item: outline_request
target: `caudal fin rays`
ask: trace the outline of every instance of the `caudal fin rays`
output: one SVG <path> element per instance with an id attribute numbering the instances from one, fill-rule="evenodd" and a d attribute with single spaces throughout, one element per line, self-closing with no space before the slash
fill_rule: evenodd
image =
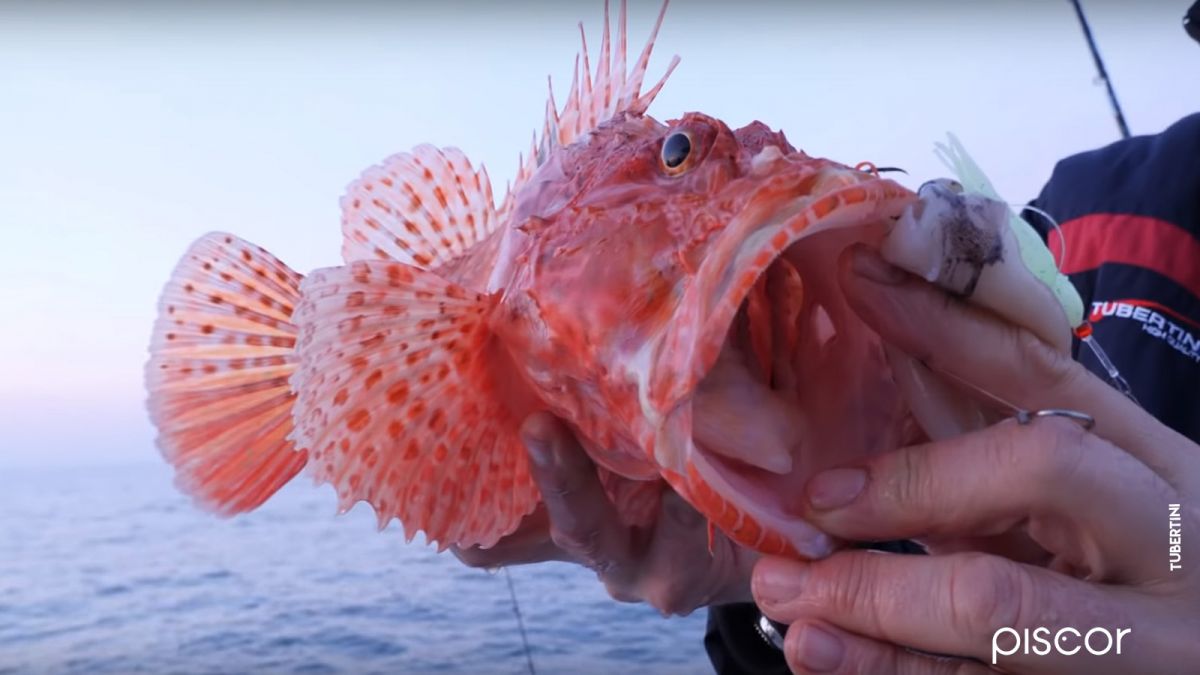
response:
<path id="1" fill-rule="evenodd" d="M 300 471 L 307 461 L 307 452 L 297 451 L 289 439 L 293 401 L 289 380 L 297 362 L 295 354 L 296 330 L 291 321 L 302 277 L 261 248 L 226 233 L 211 233 L 196 241 L 180 260 L 160 298 L 158 318 L 154 325 L 146 374 L 150 418 L 158 430 L 157 444 L 165 459 L 175 468 L 177 485 L 209 510 L 227 516 L 255 509 Z"/>

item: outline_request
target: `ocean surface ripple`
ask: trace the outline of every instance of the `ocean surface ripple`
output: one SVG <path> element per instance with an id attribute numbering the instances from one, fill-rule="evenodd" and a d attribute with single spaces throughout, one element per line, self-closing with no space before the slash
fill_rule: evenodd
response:
<path id="1" fill-rule="evenodd" d="M 315 488 L 302 476 L 255 513 L 225 521 L 200 511 L 173 488 L 167 467 L 148 464 L 125 467 L 50 469 L 3 469 L 0 509 L 0 674 L 72 673 L 529 673 L 524 650 L 504 575 L 466 567 L 416 540 L 407 545 L 397 524 L 378 534 L 372 510 L 362 503 L 345 516 L 334 516 L 336 501 L 330 487 Z M 510 568 L 537 673 L 711 673 L 703 648 L 704 612 L 667 620 L 649 607 L 613 602 L 591 572 L 573 565 L 551 563 Z"/>

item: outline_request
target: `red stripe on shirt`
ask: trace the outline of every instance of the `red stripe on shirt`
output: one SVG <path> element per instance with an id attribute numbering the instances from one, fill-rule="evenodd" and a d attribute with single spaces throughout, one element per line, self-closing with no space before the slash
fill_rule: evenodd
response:
<path id="1" fill-rule="evenodd" d="M 1183 228 L 1166 221 L 1150 217 L 1122 214 L 1092 214 L 1062 223 L 1062 234 L 1067 244 L 1066 256 L 1062 263 L 1062 272 L 1070 274 L 1092 270 L 1106 263 L 1119 263 L 1142 267 L 1156 272 L 1172 280 L 1200 299 L 1200 242 Z M 1057 259 L 1061 256 L 1061 239 L 1052 233 L 1048 238 L 1049 247 Z"/>

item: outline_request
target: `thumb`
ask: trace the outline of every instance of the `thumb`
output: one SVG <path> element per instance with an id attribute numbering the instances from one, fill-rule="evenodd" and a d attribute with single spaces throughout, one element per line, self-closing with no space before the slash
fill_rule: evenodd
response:
<path id="1" fill-rule="evenodd" d="M 548 413 L 538 413 L 527 419 L 521 428 L 521 436 L 527 447 L 531 460 L 531 473 L 541 492 L 550 520 L 551 537 L 557 545 L 579 562 L 599 571 L 608 570 L 626 565 L 632 555 L 629 534 L 621 522 L 614 506 L 610 501 L 596 472 L 596 467 L 566 426 Z"/>

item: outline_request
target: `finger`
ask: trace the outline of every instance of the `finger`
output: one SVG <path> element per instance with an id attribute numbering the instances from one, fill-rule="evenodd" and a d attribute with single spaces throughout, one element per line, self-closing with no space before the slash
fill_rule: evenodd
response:
<path id="1" fill-rule="evenodd" d="M 938 537 L 923 536 L 917 540 L 931 555 L 937 555 L 960 552 L 977 552 L 997 555 L 1018 562 L 1039 566 L 1047 566 L 1055 557 L 1028 535 L 1024 528 L 1008 530 L 1002 534 L 991 536 Z"/>
<path id="2" fill-rule="evenodd" d="M 989 312 L 957 298 L 910 274 L 893 274 L 895 269 L 867 247 L 854 247 L 842 262 L 841 283 L 851 308 L 883 339 L 937 372 L 941 372 L 1023 409 L 1066 408 L 1084 411 L 1096 419 L 1095 433 L 1130 451 L 1161 474 L 1168 477 L 1187 461 L 1183 439 L 1065 354 L 1057 351 L 1024 329 L 1009 323 Z"/>
<path id="3" fill-rule="evenodd" d="M 818 620 L 802 619 L 788 627 L 783 650 L 790 669 L 796 674 L 820 673 L 855 675 L 863 673 L 886 673 L 898 675 L 981 675 L 992 671 L 980 664 L 960 659 L 936 657 L 917 653 L 898 646 L 859 636 Z"/>
<path id="4" fill-rule="evenodd" d="M 516 531 L 502 538 L 493 546 L 489 548 L 472 547 L 466 548 L 451 546 L 450 550 L 459 560 L 469 567 L 480 568 L 494 568 L 551 561 L 572 562 L 573 558 L 555 544 L 550 535 L 550 522 L 544 505 L 539 505 L 537 509 L 522 520 Z"/>
<path id="5" fill-rule="evenodd" d="M 604 575 L 617 574 L 621 568 L 627 567 L 632 555 L 629 533 L 620 520 L 597 475 L 595 466 L 567 428 L 549 414 L 536 414 L 527 419 L 520 432 L 531 457 L 531 472 L 541 492 L 551 524 L 550 531 L 552 540 L 572 558 Z"/>
<path id="6" fill-rule="evenodd" d="M 1126 453 L 1067 420 L 1041 419 L 1027 426 L 1008 421 L 980 431 L 939 442 L 903 448 L 871 458 L 860 465 L 829 470 L 814 476 L 806 486 L 809 521 L 830 534 L 853 540 L 881 540 L 930 537 L 937 538 L 999 535 L 1027 521 L 1030 536 L 1040 545 L 1105 581 L 1143 581 L 1161 576 L 1162 504 L 1180 501 L 1173 489 L 1150 469 Z M 1121 508 L 1096 508 L 1097 504 L 1117 505 Z"/>
<path id="7" fill-rule="evenodd" d="M 1111 648 L 1097 658 L 1081 650 L 1072 654 L 1013 650 L 1007 627 L 1023 637 L 1025 629 L 1046 628 L 1051 640 L 1063 627 L 1073 627 L 1082 635 L 1094 627 L 1103 627 L 1115 638 L 1121 628 L 1148 635 L 1161 628 L 1141 598 L 1122 588 L 1093 584 L 988 555 L 911 556 L 862 551 L 843 551 L 821 561 L 802 563 L 777 558 L 760 560 L 752 581 L 756 601 L 768 616 L 785 624 L 807 619 L 823 621 L 862 636 L 938 654 L 963 655 L 991 665 L 994 638 L 998 667 L 1021 673 L 1140 672 L 1139 661 L 1152 663 L 1157 640 L 1124 640 L 1119 654 Z M 1063 648 L 1080 647 L 1080 636 L 1065 635 Z M 1105 645 L 1094 642 L 1098 652 Z"/>
<path id="8" fill-rule="evenodd" d="M 634 588 L 628 590 L 632 597 L 646 601 L 666 616 L 686 615 L 703 606 L 750 601 L 750 575 L 757 553 L 733 542 L 723 535 L 716 532 L 710 540 L 707 519 L 675 492 L 669 490 L 663 494 L 660 512 L 640 558 L 639 571 Z M 610 584 L 609 593 L 616 595 Z"/>

